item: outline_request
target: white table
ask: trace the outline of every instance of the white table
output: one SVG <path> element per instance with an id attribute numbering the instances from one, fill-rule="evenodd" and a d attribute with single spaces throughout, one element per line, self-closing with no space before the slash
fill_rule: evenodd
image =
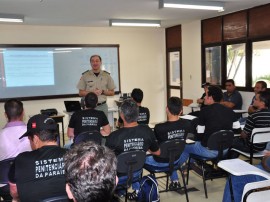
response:
<path id="1" fill-rule="evenodd" d="M 262 170 L 240 159 L 230 159 L 228 160 L 223 160 L 218 163 L 218 165 L 219 167 L 235 176 L 248 175 L 252 174 L 253 175 L 257 175 L 270 179 L 270 175 L 269 173 Z"/>

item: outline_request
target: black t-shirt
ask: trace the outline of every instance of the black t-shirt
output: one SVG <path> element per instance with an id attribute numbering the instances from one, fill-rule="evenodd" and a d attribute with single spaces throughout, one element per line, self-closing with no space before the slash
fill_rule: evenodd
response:
<path id="1" fill-rule="evenodd" d="M 187 120 L 183 119 L 180 119 L 176 121 L 169 121 L 162 123 L 157 124 L 154 129 L 155 135 L 157 139 L 159 144 L 168 140 L 176 139 L 180 139 L 185 140 L 187 136 L 188 132 L 191 132 L 191 122 Z M 162 159 L 160 157 L 156 156 L 154 156 L 154 159 L 158 162 L 168 162 L 168 160 Z"/>
<path id="2" fill-rule="evenodd" d="M 106 144 L 110 149 L 114 150 L 115 154 L 118 155 L 126 151 L 135 150 L 144 150 L 145 152 L 149 149 L 154 152 L 158 150 L 160 148 L 159 147 L 154 134 L 152 130 L 146 125 L 138 125 L 138 126 L 127 128 L 122 128 L 113 132 L 107 137 Z"/>
<path id="3" fill-rule="evenodd" d="M 32 151 L 19 154 L 15 159 L 15 161 L 9 172 L 9 182 L 16 183 L 19 196 L 21 202 L 33 202 L 50 197 L 62 195 L 66 195 L 65 186 L 65 173 L 64 168 L 63 155 L 65 154 L 66 150 L 57 146 L 43 146 L 42 148 Z"/>
<path id="4" fill-rule="evenodd" d="M 207 142 L 211 134 L 220 130 L 233 130 L 233 126 L 234 122 L 237 122 L 237 118 L 235 112 L 234 114 L 233 110 L 218 103 L 213 104 L 203 108 L 201 111 L 199 118 L 198 128 L 198 132 L 200 135 L 200 128 L 205 127 L 204 131 L 202 135 L 202 139 L 201 143 L 205 148 L 207 146 Z"/>
<path id="5" fill-rule="evenodd" d="M 103 111 L 101 111 L 93 109 L 85 109 L 87 110 L 78 111 L 73 114 L 70 120 L 69 125 L 69 126 L 67 127 L 74 128 L 74 139 L 75 139 L 77 135 L 83 132 L 88 131 L 100 131 L 100 128 L 109 124 L 108 120 L 106 116 Z"/>
<path id="6" fill-rule="evenodd" d="M 149 124 L 150 117 L 150 113 L 149 109 L 145 107 L 139 106 L 139 114 L 137 122 L 139 124 Z M 123 123 L 123 121 L 121 117 L 119 115 L 119 120 L 118 118 L 119 123 Z"/>

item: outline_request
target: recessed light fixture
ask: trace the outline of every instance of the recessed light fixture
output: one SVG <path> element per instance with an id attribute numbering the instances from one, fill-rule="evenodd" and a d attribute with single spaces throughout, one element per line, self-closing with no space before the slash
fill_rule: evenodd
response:
<path id="1" fill-rule="evenodd" d="M 159 0 L 159 7 L 162 8 L 175 8 L 194 9 L 209 10 L 224 11 L 224 3 L 222 2 L 211 1 L 195 0 Z"/>
<path id="2" fill-rule="evenodd" d="M 161 25 L 161 24 L 160 20 L 144 20 L 128 19 L 111 19 L 109 20 L 110 26 L 128 26 L 145 27 L 160 27 Z"/>
<path id="3" fill-rule="evenodd" d="M 20 15 L 8 14 L 0 14 L 0 22 L 15 22 L 20 23 L 24 21 L 24 16 Z"/>

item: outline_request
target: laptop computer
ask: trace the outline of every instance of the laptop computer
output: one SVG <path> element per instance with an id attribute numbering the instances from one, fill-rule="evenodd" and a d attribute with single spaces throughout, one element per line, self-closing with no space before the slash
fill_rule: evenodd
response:
<path id="1" fill-rule="evenodd" d="M 72 112 L 81 110 L 81 106 L 80 101 L 64 101 L 65 107 L 67 112 Z"/>

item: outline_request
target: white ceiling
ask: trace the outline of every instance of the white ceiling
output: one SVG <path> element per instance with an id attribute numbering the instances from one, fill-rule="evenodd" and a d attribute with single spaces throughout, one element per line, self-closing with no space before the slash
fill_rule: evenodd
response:
<path id="1" fill-rule="evenodd" d="M 109 27 L 109 19 L 138 19 L 161 20 L 161 27 L 168 27 L 195 20 L 198 20 L 213 17 L 236 11 L 253 7 L 259 5 L 270 3 L 270 0 L 222 0 L 225 4 L 225 12 L 219 13 L 216 11 L 206 11 L 182 9 L 163 8 L 159 10 L 159 0 L 0 0 L 0 14 L 18 14 L 26 16 L 24 24 L 31 25 L 45 25 L 68 26 L 79 26 L 102 27 Z"/>

